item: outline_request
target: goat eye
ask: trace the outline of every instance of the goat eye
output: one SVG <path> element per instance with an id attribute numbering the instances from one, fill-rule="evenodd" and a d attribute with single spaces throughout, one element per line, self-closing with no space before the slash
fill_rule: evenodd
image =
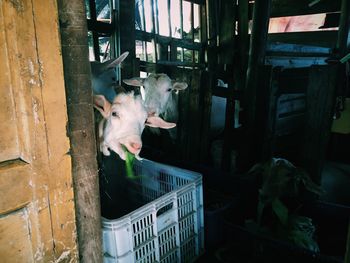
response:
<path id="1" fill-rule="evenodd" d="M 170 88 L 166 91 L 169 92 L 173 89 Z"/>
<path id="2" fill-rule="evenodd" d="M 116 113 L 118 112 L 112 112 L 112 116 L 114 117 L 118 117 L 120 116 Z"/>

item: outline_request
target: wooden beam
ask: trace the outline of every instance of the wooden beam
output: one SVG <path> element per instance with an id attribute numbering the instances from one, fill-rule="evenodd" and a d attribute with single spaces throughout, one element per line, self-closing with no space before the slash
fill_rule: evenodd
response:
<path id="1" fill-rule="evenodd" d="M 310 6 L 311 0 L 297 0 L 299 1 L 291 0 L 272 0 L 271 7 L 271 17 L 281 17 L 288 16 L 305 15 L 321 13 L 328 13 L 340 11 L 341 0 L 323 0 L 314 5 Z"/>
<path id="2" fill-rule="evenodd" d="M 201 50 L 203 44 L 199 43 L 193 42 L 183 39 L 178 39 L 170 37 L 163 36 L 157 35 L 154 36 L 153 34 L 148 32 L 137 30 L 135 32 L 135 36 L 137 40 L 146 41 L 151 42 L 154 38 L 156 42 L 161 44 L 170 45 L 174 44 L 178 47 L 195 50 Z"/>
<path id="3" fill-rule="evenodd" d="M 268 40 L 271 44 L 271 42 L 279 42 L 292 44 L 296 44 L 309 45 L 323 47 L 333 48 L 337 46 L 336 45 L 338 31 L 334 30 L 330 31 L 323 31 L 301 32 L 279 33 L 273 33 L 268 35 Z"/>

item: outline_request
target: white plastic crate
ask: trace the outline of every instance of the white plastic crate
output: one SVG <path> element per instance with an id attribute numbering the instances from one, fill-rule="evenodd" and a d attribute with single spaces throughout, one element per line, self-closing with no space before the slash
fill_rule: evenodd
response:
<path id="1" fill-rule="evenodd" d="M 145 263 L 158 262 L 193 262 L 204 250 L 204 234 L 203 230 L 204 224 L 203 207 L 202 176 L 198 173 L 158 163 L 146 159 L 134 162 L 134 170 L 139 179 L 130 179 L 130 198 L 136 203 L 144 205 L 126 215 L 114 220 L 102 219 L 104 263 L 126 263 L 141 262 Z"/>

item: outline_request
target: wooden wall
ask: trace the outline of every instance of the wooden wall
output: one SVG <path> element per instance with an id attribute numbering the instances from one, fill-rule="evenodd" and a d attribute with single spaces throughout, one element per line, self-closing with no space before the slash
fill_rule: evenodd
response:
<path id="1" fill-rule="evenodd" d="M 67 115 L 60 41 L 59 39 L 57 5 L 55 0 L 37 1 L 0 1 L 0 52 L 2 60 L 2 69 L 0 75 L 0 181 L 0 255 L 1 262 L 73 262 L 78 260 L 74 203 L 71 168 L 71 159 L 69 155 L 69 141 L 66 134 Z"/>

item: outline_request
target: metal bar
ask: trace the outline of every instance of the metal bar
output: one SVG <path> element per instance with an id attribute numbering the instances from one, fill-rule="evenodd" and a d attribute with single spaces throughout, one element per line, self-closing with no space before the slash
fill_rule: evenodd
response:
<path id="1" fill-rule="evenodd" d="M 99 48 L 99 43 L 98 36 L 99 36 L 98 32 L 94 31 L 92 31 L 93 43 L 94 56 L 96 61 L 100 61 L 100 58 L 99 53 L 100 55 Z M 92 22 L 93 20 L 95 24 L 97 22 L 96 9 L 95 1 L 94 0 L 90 0 L 89 3 L 91 19 Z"/>
<path id="2" fill-rule="evenodd" d="M 157 43 L 155 39 L 156 37 L 156 22 L 156 15 L 157 11 L 155 11 L 155 7 L 157 9 L 155 6 L 154 1 L 158 1 L 156 0 L 151 0 L 152 20 L 153 27 L 152 29 L 153 37 L 154 53 L 154 57 L 155 57 L 154 61 L 157 62 L 158 58 L 157 57 Z M 157 16 L 157 20 L 158 22 L 158 18 Z"/>
<path id="3" fill-rule="evenodd" d="M 141 0 L 142 17 L 143 23 L 143 31 L 141 32 L 145 32 L 146 30 L 145 13 L 144 4 L 144 0 Z M 147 43 L 144 41 L 142 41 L 142 45 L 143 51 L 145 55 L 145 60 L 148 61 L 147 47 Z M 136 31 L 136 40 L 137 38 L 137 29 Z"/>
<path id="4" fill-rule="evenodd" d="M 183 41 L 183 0 L 180 0 L 180 24 L 181 32 L 180 37 Z M 184 57 L 184 51 L 182 47 L 182 51 L 181 56 L 182 56 L 181 60 L 183 61 Z"/>
<path id="5" fill-rule="evenodd" d="M 168 22 L 169 26 L 168 24 L 169 28 L 169 37 L 172 37 L 172 31 L 171 16 L 171 0 L 168 0 Z"/>
<path id="6" fill-rule="evenodd" d="M 192 43 L 194 43 L 194 5 L 192 1 L 191 4 L 191 25 L 192 39 Z M 195 55 L 193 50 L 192 52 L 192 61 L 194 64 L 195 60 Z"/>

